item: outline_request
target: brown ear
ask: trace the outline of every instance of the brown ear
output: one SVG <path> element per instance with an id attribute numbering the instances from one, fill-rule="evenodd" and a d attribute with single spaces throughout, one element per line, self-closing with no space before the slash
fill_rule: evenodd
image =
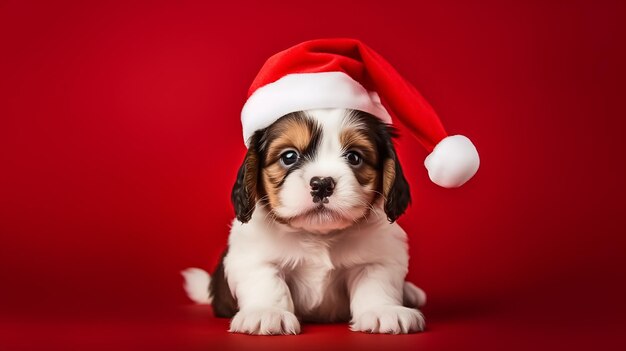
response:
<path id="1" fill-rule="evenodd" d="M 237 219 L 243 223 L 247 223 L 250 219 L 254 211 L 257 198 L 257 189 L 260 161 L 258 147 L 259 135 L 255 133 L 250 140 L 249 147 L 244 160 L 238 171 L 237 179 L 233 187 L 231 194 L 231 199 Z"/>
<path id="2" fill-rule="evenodd" d="M 405 178 L 392 141 L 392 137 L 396 134 L 394 130 L 388 129 L 383 137 L 384 143 L 383 152 L 384 156 L 383 165 L 383 173 L 382 188 L 385 201 L 384 205 L 384 209 L 388 219 L 392 223 L 404 213 L 411 201 L 411 198 L 409 185 Z"/>

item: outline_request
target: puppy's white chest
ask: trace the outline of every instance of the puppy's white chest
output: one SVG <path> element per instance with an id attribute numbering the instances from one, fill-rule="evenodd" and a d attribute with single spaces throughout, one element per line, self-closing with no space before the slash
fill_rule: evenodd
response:
<path id="1" fill-rule="evenodd" d="M 307 247 L 306 254 L 298 262 L 295 266 L 285 271 L 285 277 L 291 293 L 295 309 L 302 315 L 308 315 L 312 314 L 314 310 L 320 309 L 323 305 L 328 303 L 335 291 L 340 287 L 337 286 L 337 272 L 330 258 L 328 247 L 318 246 Z"/>

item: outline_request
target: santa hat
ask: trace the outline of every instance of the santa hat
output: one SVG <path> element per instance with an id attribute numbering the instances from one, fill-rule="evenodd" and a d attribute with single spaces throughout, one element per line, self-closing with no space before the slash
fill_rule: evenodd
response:
<path id="1" fill-rule="evenodd" d="M 460 135 L 448 136 L 434 110 L 415 88 L 408 82 L 380 55 L 356 39 L 337 38 L 307 41 L 275 54 L 266 61 L 250 87 L 247 100 L 241 114 L 245 145 L 254 132 L 267 127 L 281 117 L 291 112 L 322 108 L 345 108 L 359 110 L 369 113 L 390 124 L 396 119 L 402 122 L 430 153 L 424 162 L 431 180 L 442 187 L 452 188 L 461 186 L 477 172 L 479 165 L 479 158 L 476 148 L 467 137 Z"/>

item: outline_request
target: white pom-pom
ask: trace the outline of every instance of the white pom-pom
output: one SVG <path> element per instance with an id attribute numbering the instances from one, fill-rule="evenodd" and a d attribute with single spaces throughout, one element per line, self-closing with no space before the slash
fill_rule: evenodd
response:
<path id="1" fill-rule="evenodd" d="M 479 168 L 480 161 L 478 153 L 476 148 L 468 138 L 462 135 L 449 136 L 440 141 L 423 163 L 427 169 L 431 181 L 440 186 L 447 188 L 455 188 L 460 186 L 472 178 Z"/>

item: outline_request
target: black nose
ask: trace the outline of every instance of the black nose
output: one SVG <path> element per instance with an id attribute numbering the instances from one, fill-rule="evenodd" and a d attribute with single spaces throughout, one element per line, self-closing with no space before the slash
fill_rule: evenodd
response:
<path id="1" fill-rule="evenodd" d="M 316 203 L 320 202 L 327 203 L 328 201 L 327 197 L 332 195 L 335 185 L 334 179 L 330 177 L 316 177 L 311 178 L 310 184 L 311 188 L 311 194 L 313 198 L 313 202 Z"/>

